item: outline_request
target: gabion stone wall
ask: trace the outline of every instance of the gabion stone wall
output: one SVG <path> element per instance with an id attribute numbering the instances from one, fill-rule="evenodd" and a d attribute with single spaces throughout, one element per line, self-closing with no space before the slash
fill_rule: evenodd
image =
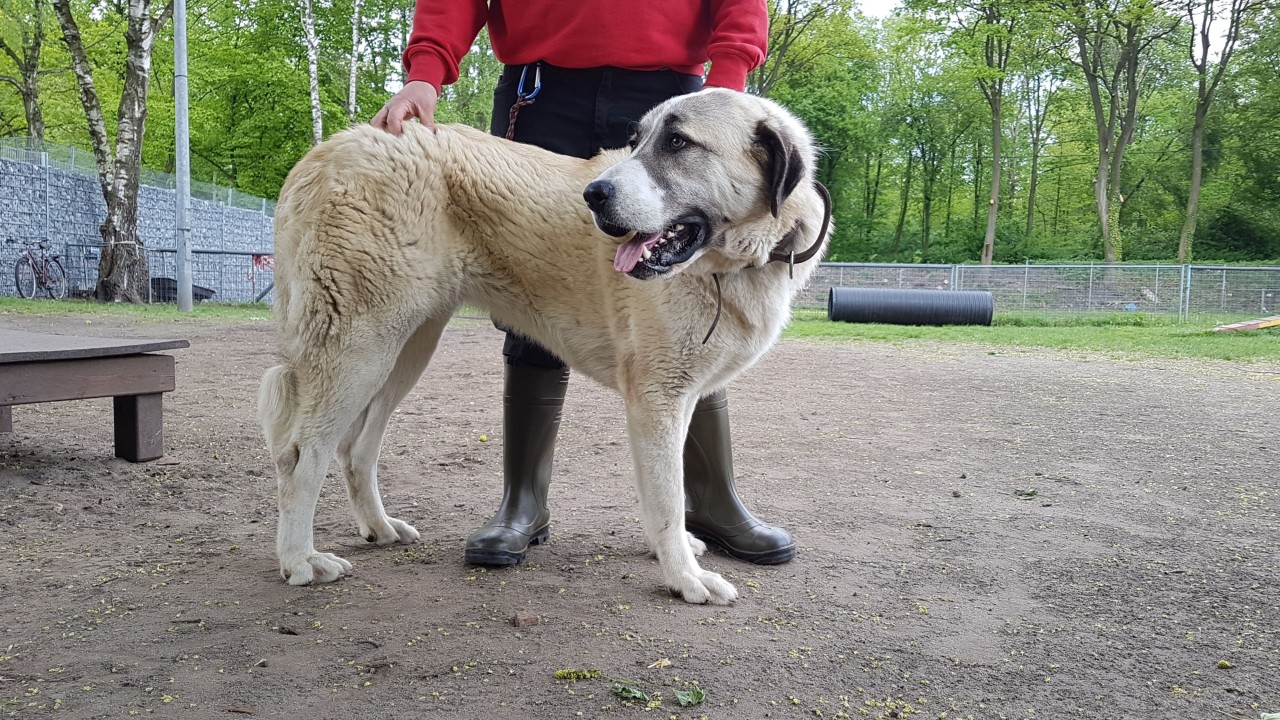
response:
<path id="1" fill-rule="evenodd" d="M 73 291 L 91 288 L 96 279 L 96 247 L 101 242 L 98 228 L 106 212 L 97 176 L 45 162 L 43 155 L 31 152 L 25 160 L 0 157 L 0 240 L 46 240 L 53 253 L 66 255 L 63 263 L 71 277 Z M 269 256 L 273 247 L 272 218 L 262 211 L 231 206 L 192 197 L 190 245 L 193 251 L 235 251 Z M 174 248 L 175 190 L 144 185 L 139 192 L 139 233 L 144 245 L 152 250 Z M 0 294 L 16 295 L 12 268 L 21 246 L 0 242 Z M 200 262 L 226 262 L 235 266 L 214 275 L 240 277 L 247 262 L 235 256 L 210 255 Z M 153 277 L 163 277 L 170 263 L 161 263 L 152 272 Z M 215 300 L 236 293 L 217 294 Z"/>

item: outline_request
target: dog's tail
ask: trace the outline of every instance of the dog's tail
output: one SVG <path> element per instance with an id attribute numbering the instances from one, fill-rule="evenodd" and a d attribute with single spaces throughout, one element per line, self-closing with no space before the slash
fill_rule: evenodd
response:
<path id="1" fill-rule="evenodd" d="M 295 377 L 292 369 L 284 365 L 279 365 L 269 368 L 262 378 L 258 394 L 258 418 L 269 447 L 273 455 L 278 451 L 280 442 L 286 438 L 292 422 L 295 398 Z"/>

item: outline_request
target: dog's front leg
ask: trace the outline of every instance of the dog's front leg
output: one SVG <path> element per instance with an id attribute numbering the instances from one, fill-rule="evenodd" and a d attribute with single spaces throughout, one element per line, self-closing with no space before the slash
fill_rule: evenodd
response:
<path id="1" fill-rule="evenodd" d="M 644 527 L 651 546 L 657 556 L 667 585 L 671 591 L 691 603 L 729 604 L 737 598 L 736 588 L 717 573 L 704 570 L 698 564 L 685 529 L 685 510 L 683 484 L 683 447 L 692 411 L 693 401 L 676 398 L 655 401 L 651 398 L 627 400 L 628 431 Z"/>

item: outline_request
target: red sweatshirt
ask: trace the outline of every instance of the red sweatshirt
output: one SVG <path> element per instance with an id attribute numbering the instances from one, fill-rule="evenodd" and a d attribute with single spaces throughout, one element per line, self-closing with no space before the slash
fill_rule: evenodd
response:
<path id="1" fill-rule="evenodd" d="M 764 0 L 489 0 L 417 0 L 409 44 L 403 56 L 409 80 L 427 81 L 438 89 L 457 80 L 460 61 L 486 23 L 497 59 L 513 66 L 540 61 L 567 68 L 612 66 L 638 70 L 670 69 L 701 76 L 705 62 L 712 61 L 706 85 L 743 90 L 747 73 L 765 61 L 769 18 Z"/>

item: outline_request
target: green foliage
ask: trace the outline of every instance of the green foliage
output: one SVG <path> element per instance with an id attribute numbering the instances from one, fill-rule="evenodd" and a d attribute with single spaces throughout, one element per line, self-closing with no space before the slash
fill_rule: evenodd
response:
<path id="1" fill-rule="evenodd" d="M 887 19 L 860 15 L 854 0 L 795 0 L 773 3 L 769 63 L 751 75 L 749 86 L 791 108 L 810 126 L 821 149 L 816 172 L 835 198 L 835 232 L 829 257 L 834 260 L 973 262 L 980 256 L 991 174 L 991 112 L 982 89 L 1003 82 L 1002 182 L 995 261 L 1101 259 L 1102 250 L 1092 191 L 1098 158 L 1096 122 L 1061 5 L 993 0 L 912 0 Z M 274 0 L 191 1 L 189 7 L 192 177 L 272 199 L 292 166 L 312 145 L 307 65 L 297 4 Z M 1274 8 L 1253 13 L 1206 124 L 1204 181 L 1194 248 L 1197 261 L 1271 262 L 1280 257 L 1280 33 Z M 1185 44 L 1190 29 L 1182 27 L 1144 49 L 1139 121 L 1121 173 L 1119 224 L 1127 259 L 1170 260 L 1176 253 L 1190 183 L 1189 138 L 1196 92 Z M 402 81 L 401 53 L 409 31 L 409 5 L 389 0 L 364 0 L 358 50 L 356 123 L 371 118 Z M 39 92 L 48 140 L 88 147 L 86 124 L 57 22 L 46 12 Z M 326 135 L 346 127 L 353 0 L 316 3 L 321 93 Z M 483 33 L 465 59 L 459 82 L 445 89 L 437 119 L 488 128 L 499 63 Z M 173 168 L 172 30 L 168 26 L 155 47 L 144 160 L 147 167 L 167 172 Z M 119 14 L 90 12 L 90 0 L 74 0 L 94 67 L 120 67 L 125 50 Z M 0 0 L 0 40 L 20 46 L 34 10 L 34 0 Z M 0 80 L 0 135 L 26 132 L 22 103 L 14 85 Z M 101 71 L 97 79 L 110 135 L 120 92 L 118 75 Z M 1033 159 L 1033 109 L 1048 104 L 1038 145 L 1032 233 L 1026 233 Z M 1119 0 L 1116 17 L 1164 18 L 1152 0 Z M 984 55 L 992 41 L 1012 42 L 1006 71 L 993 68 Z M 0 52 L 0 77 L 16 77 L 13 59 Z M 1013 31 L 989 18 L 1015 14 Z"/>

